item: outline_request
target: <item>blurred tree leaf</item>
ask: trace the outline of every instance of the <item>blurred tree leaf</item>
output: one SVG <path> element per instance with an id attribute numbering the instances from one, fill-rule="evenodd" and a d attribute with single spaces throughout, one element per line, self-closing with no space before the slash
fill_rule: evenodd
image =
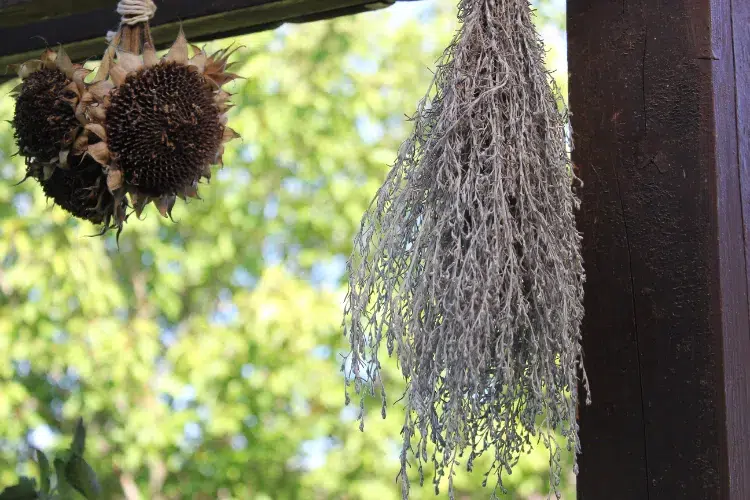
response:
<path id="1" fill-rule="evenodd" d="M 0 494 L 0 500 L 32 500 L 38 498 L 36 490 L 36 484 L 33 479 L 26 477 L 21 477 L 18 484 L 4 489 Z"/>
<path id="2" fill-rule="evenodd" d="M 81 457 L 83 456 L 85 447 L 86 431 L 81 418 L 79 418 L 77 422 L 72 443 L 70 450 L 72 454 Z"/>
<path id="3" fill-rule="evenodd" d="M 73 489 L 67 479 L 65 470 L 66 466 L 65 462 L 60 458 L 56 458 L 53 462 L 56 473 L 56 489 L 58 494 L 62 500 L 72 500 L 74 497 Z"/>
<path id="4" fill-rule="evenodd" d="M 50 465 L 48 460 L 44 453 L 39 450 L 32 448 L 36 457 L 38 464 L 39 468 L 40 480 L 40 490 L 42 493 L 49 494 L 51 487 L 51 475 Z"/>
<path id="5" fill-rule="evenodd" d="M 95 473 L 89 464 L 80 456 L 76 454 L 72 454 L 65 467 L 65 477 L 70 485 L 83 495 L 88 500 L 94 500 L 100 497 L 101 492 L 101 488 L 97 480 Z"/>

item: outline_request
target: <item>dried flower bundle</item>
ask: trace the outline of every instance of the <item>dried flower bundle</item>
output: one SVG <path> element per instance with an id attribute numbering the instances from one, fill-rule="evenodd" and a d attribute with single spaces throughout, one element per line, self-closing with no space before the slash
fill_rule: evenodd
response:
<path id="1" fill-rule="evenodd" d="M 82 89 L 81 100 L 85 105 L 81 112 L 86 129 L 94 142 L 89 143 L 87 153 L 104 167 L 107 186 L 116 200 L 128 194 L 138 216 L 148 202 L 153 202 L 164 216 L 169 216 L 177 198 L 196 197 L 200 178 L 210 179 L 210 165 L 221 163 L 224 143 L 236 137 L 236 133 L 226 125 L 229 95 L 221 86 L 238 77 L 226 71 L 229 51 L 223 50 L 209 56 L 199 48 L 193 46 L 194 56 L 188 59 L 188 44 L 182 30 L 168 53 L 160 60 L 150 43 L 145 43 L 142 56 L 120 50 L 109 70 L 109 78 Z"/>
<path id="2" fill-rule="evenodd" d="M 103 181 L 101 168 L 85 155 L 86 137 L 81 134 L 83 128 L 75 113 L 77 81 L 80 85 L 90 72 L 79 65 L 73 64 L 63 49 L 45 50 L 39 59 L 26 62 L 15 68 L 23 82 L 11 92 L 17 98 L 13 122 L 19 153 L 24 156 L 27 165 L 26 178 L 32 178 L 38 181 L 47 197 L 74 216 L 108 228 L 112 219 L 114 202 Z"/>
<path id="3" fill-rule="evenodd" d="M 150 1 L 145 6 L 151 8 L 130 24 L 124 21 L 104 55 L 95 77 L 89 82 L 90 71 L 72 62 L 62 49 L 45 51 L 40 59 L 27 62 L 15 68 L 23 81 L 14 91 L 16 108 L 13 124 L 19 151 L 27 160 L 27 176 L 39 180 L 48 197 L 75 216 L 103 225 L 102 233 L 115 227 L 120 233 L 131 205 L 138 216 L 149 202 L 153 202 L 164 217 L 170 216 L 177 198 L 198 197 L 198 182 L 211 177 L 211 164 L 221 164 L 225 143 L 238 136 L 227 124 L 230 94 L 221 87 L 239 77 L 228 71 L 228 59 L 233 52 L 227 49 L 208 55 L 198 47 L 189 45 L 182 30 L 166 55 L 160 59 L 155 51 L 146 20 L 155 8 Z M 194 55 L 187 57 L 191 46 Z"/>
<path id="4" fill-rule="evenodd" d="M 345 334 L 352 346 L 343 368 L 361 398 L 380 390 L 385 414 L 386 394 L 380 374 L 382 350 L 394 355 L 407 382 L 400 477 L 404 499 L 409 495 L 408 461 L 414 456 L 422 479 L 423 463 L 433 462 L 435 488 L 446 475 L 452 498 L 454 472 L 462 465 L 471 469 L 476 458 L 485 453 L 493 459 L 485 477 L 493 478 L 502 491 L 502 477 L 538 439 L 549 447 L 553 487 L 557 487 L 560 472 L 558 431 L 573 449 L 578 449 L 576 414 L 577 385 L 582 364 L 579 329 L 583 314 L 583 270 L 574 212 L 577 205 L 566 147 L 566 116 L 558 111 L 558 97 L 543 64 L 543 48 L 533 25 L 527 0 L 460 0 L 459 15 L 462 26 L 442 58 L 431 87 L 415 114 L 413 135 L 402 145 L 394 166 L 363 219 L 349 266 L 349 290 L 346 301 Z"/>

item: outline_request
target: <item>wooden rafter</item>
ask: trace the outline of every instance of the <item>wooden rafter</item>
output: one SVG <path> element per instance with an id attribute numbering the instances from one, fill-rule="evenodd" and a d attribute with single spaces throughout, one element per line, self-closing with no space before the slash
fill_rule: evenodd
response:
<path id="1" fill-rule="evenodd" d="M 174 38 L 181 22 L 191 41 L 201 42 L 276 28 L 282 24 L 307 22 L 383 8 L 393 4 L 396 0 L 157 0 L 158 11 L 152 22 L 153 34 L 158 48 L 166 48 Z M 0 0 L 0 69 L 4 69 L 8 64 L 20 62 L 37 56 L 46 45 L 63 44 L 74 61 L 100 57 L 106 45 L 104 33 L 117 27 L 120 18 L 115 12 L 116 0 Z"/>

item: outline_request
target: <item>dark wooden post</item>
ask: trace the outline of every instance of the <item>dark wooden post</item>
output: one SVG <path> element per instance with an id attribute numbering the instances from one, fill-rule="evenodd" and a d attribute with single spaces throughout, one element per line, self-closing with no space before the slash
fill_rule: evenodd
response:
<path id="1" fill-rule="evenodd" d="M 584 235 L 584 256 L 587 275 L 584 328 L 584 353 L 594 404 L 580 409 L 582 449 L 578 490 L 580 500 L 677 500 L 750 499 L 750 128 L 750 0 L 568 0 L 570 99 L 575 147 L 573 162 L 584 183 L 579 223 Z"/>

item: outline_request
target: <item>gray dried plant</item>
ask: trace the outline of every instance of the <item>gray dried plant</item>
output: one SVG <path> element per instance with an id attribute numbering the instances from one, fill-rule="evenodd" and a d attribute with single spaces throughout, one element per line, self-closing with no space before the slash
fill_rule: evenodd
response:
<path id="1" fill-rule="evenodd" d="M 346 300 L 344 330 L 352 348 L 343 365 L 348 385 L 353 383 L 363 410 L 365 397 L 380 392 L 385 417 L 386 395 L 381 376 L 381 357 L 395 354 L 407 383 L 400 478 L 404 500 L 409 496 L 408 463 L 413 456 L 423 482 L 423 464 L 433 462 L 435 489 L 446 474 L 452 499 L 454 471 L 461 465 L 471 469 L 475 458 L 486 452 L 494 459 L 485 476 L 503 492 L 502 477 L 536 441 L 549 447 L 552 490 L 558 493 L 561 445 L 554 437 L 560 432 L 569 449 L 579 450 L 576 419 L 577 389 L 580 375 L 588 393 L 580 344 L 584 276 L 574 212 L 578 205 L 568 153 L 567 114 L 544 63 L 544 47 L 533 25 L 528 0 L 460 0 L 459 7 L 460 29 L 439 61 L 432 84 L 414 116 L 414 131 L 399 151 L 398 158 L 363 219 L 349 264 L 349 290 Z"/>

